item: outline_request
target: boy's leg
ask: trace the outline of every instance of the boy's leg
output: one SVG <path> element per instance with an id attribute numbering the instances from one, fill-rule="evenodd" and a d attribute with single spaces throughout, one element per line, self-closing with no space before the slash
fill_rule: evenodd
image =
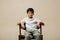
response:
<path id="1" fill-rule="evenodd" d="M 26 31 L 25 32 L 25 40 L 31 40 L 32 36 L 30 32 Z"/>
<path id="2" fill-rule="evenodd" d="M 35 35 L 35 40 L 41 40 L 40 37 L 41 39 L 40 34 L 38 31 L 39 30 L 35 30 L 33 33 L 34 37 Z"/>

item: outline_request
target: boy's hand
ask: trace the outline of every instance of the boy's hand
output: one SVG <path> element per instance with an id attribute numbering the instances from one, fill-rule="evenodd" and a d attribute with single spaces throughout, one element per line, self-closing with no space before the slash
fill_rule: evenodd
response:
<path id="1" fill-rule="evenodd" d="M 41 26 L 39 24 L 35 24 L 36 27 Z"/>
<path id="2" fill-rule="evenodd" d="M 36 28 L 40 26 L 40 25 L 44 25 L 42 26 L 46 25 L 42 22 L 37 22 L 39 23 L 35 24 Z"/>
<path id="3" fill-rule="evenodd" d="M 20 21 L 16 23 L 18 24 L 17 25 L 21 24 L 21 21 Z"/>

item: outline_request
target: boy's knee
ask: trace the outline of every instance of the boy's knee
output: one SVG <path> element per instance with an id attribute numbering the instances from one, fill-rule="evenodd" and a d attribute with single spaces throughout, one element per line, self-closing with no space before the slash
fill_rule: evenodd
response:
<path id="1" fill-rule="evenodd" d="M 30 35 L 25 35 L 25 37 L 33 37 Z"/>
<path id="2" fill-rule="evenodd" d="M 33 35 L 35 36 L 40 36 L 39 32 L 38 34 Z"/>
<path id="3" fill-rule="evenodd" d="M 29 35 L 25 35 L 25 37 L 29 37 Z"/>
<path id="4" fill-rule="evenodd" d="M 34 36 L 29 35 L 25 35 L 25 38 L 32 38 Z"/>

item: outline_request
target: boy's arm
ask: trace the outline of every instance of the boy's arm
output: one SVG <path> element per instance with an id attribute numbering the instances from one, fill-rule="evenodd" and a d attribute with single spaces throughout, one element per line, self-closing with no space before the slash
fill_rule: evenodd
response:
<path id="1" fill-rule="evenodd" d="M 22 28 L 25 28 L 24 22 L 21 21 L 21 24 Z"/>
<path id="2" fill-rule="evenodd" d="M 21 23 L 21 27 L 24 28 L 25 28 L 24 23 L 25 22 L 20 21 L 16 23 L 18 24 L 16 25 L 20 25 Z"/>
<path id="3" fill-rule="evenodd" d="M 37 27 L 41 26 L 40 25 L 40 24 L 44 26 L 45 24 L 43 22 L 39 21 L 38 20 L 37 24 L 34 25 Z"/>

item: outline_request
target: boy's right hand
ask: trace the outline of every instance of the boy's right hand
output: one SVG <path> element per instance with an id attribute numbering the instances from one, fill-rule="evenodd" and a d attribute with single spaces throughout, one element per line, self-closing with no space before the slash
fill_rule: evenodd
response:
<path id="1" fill-rule="evenodd" d="M 21 21 L 20 21 L 16 23 L 18 24 L 17 25 L 21 24 Z"/>

